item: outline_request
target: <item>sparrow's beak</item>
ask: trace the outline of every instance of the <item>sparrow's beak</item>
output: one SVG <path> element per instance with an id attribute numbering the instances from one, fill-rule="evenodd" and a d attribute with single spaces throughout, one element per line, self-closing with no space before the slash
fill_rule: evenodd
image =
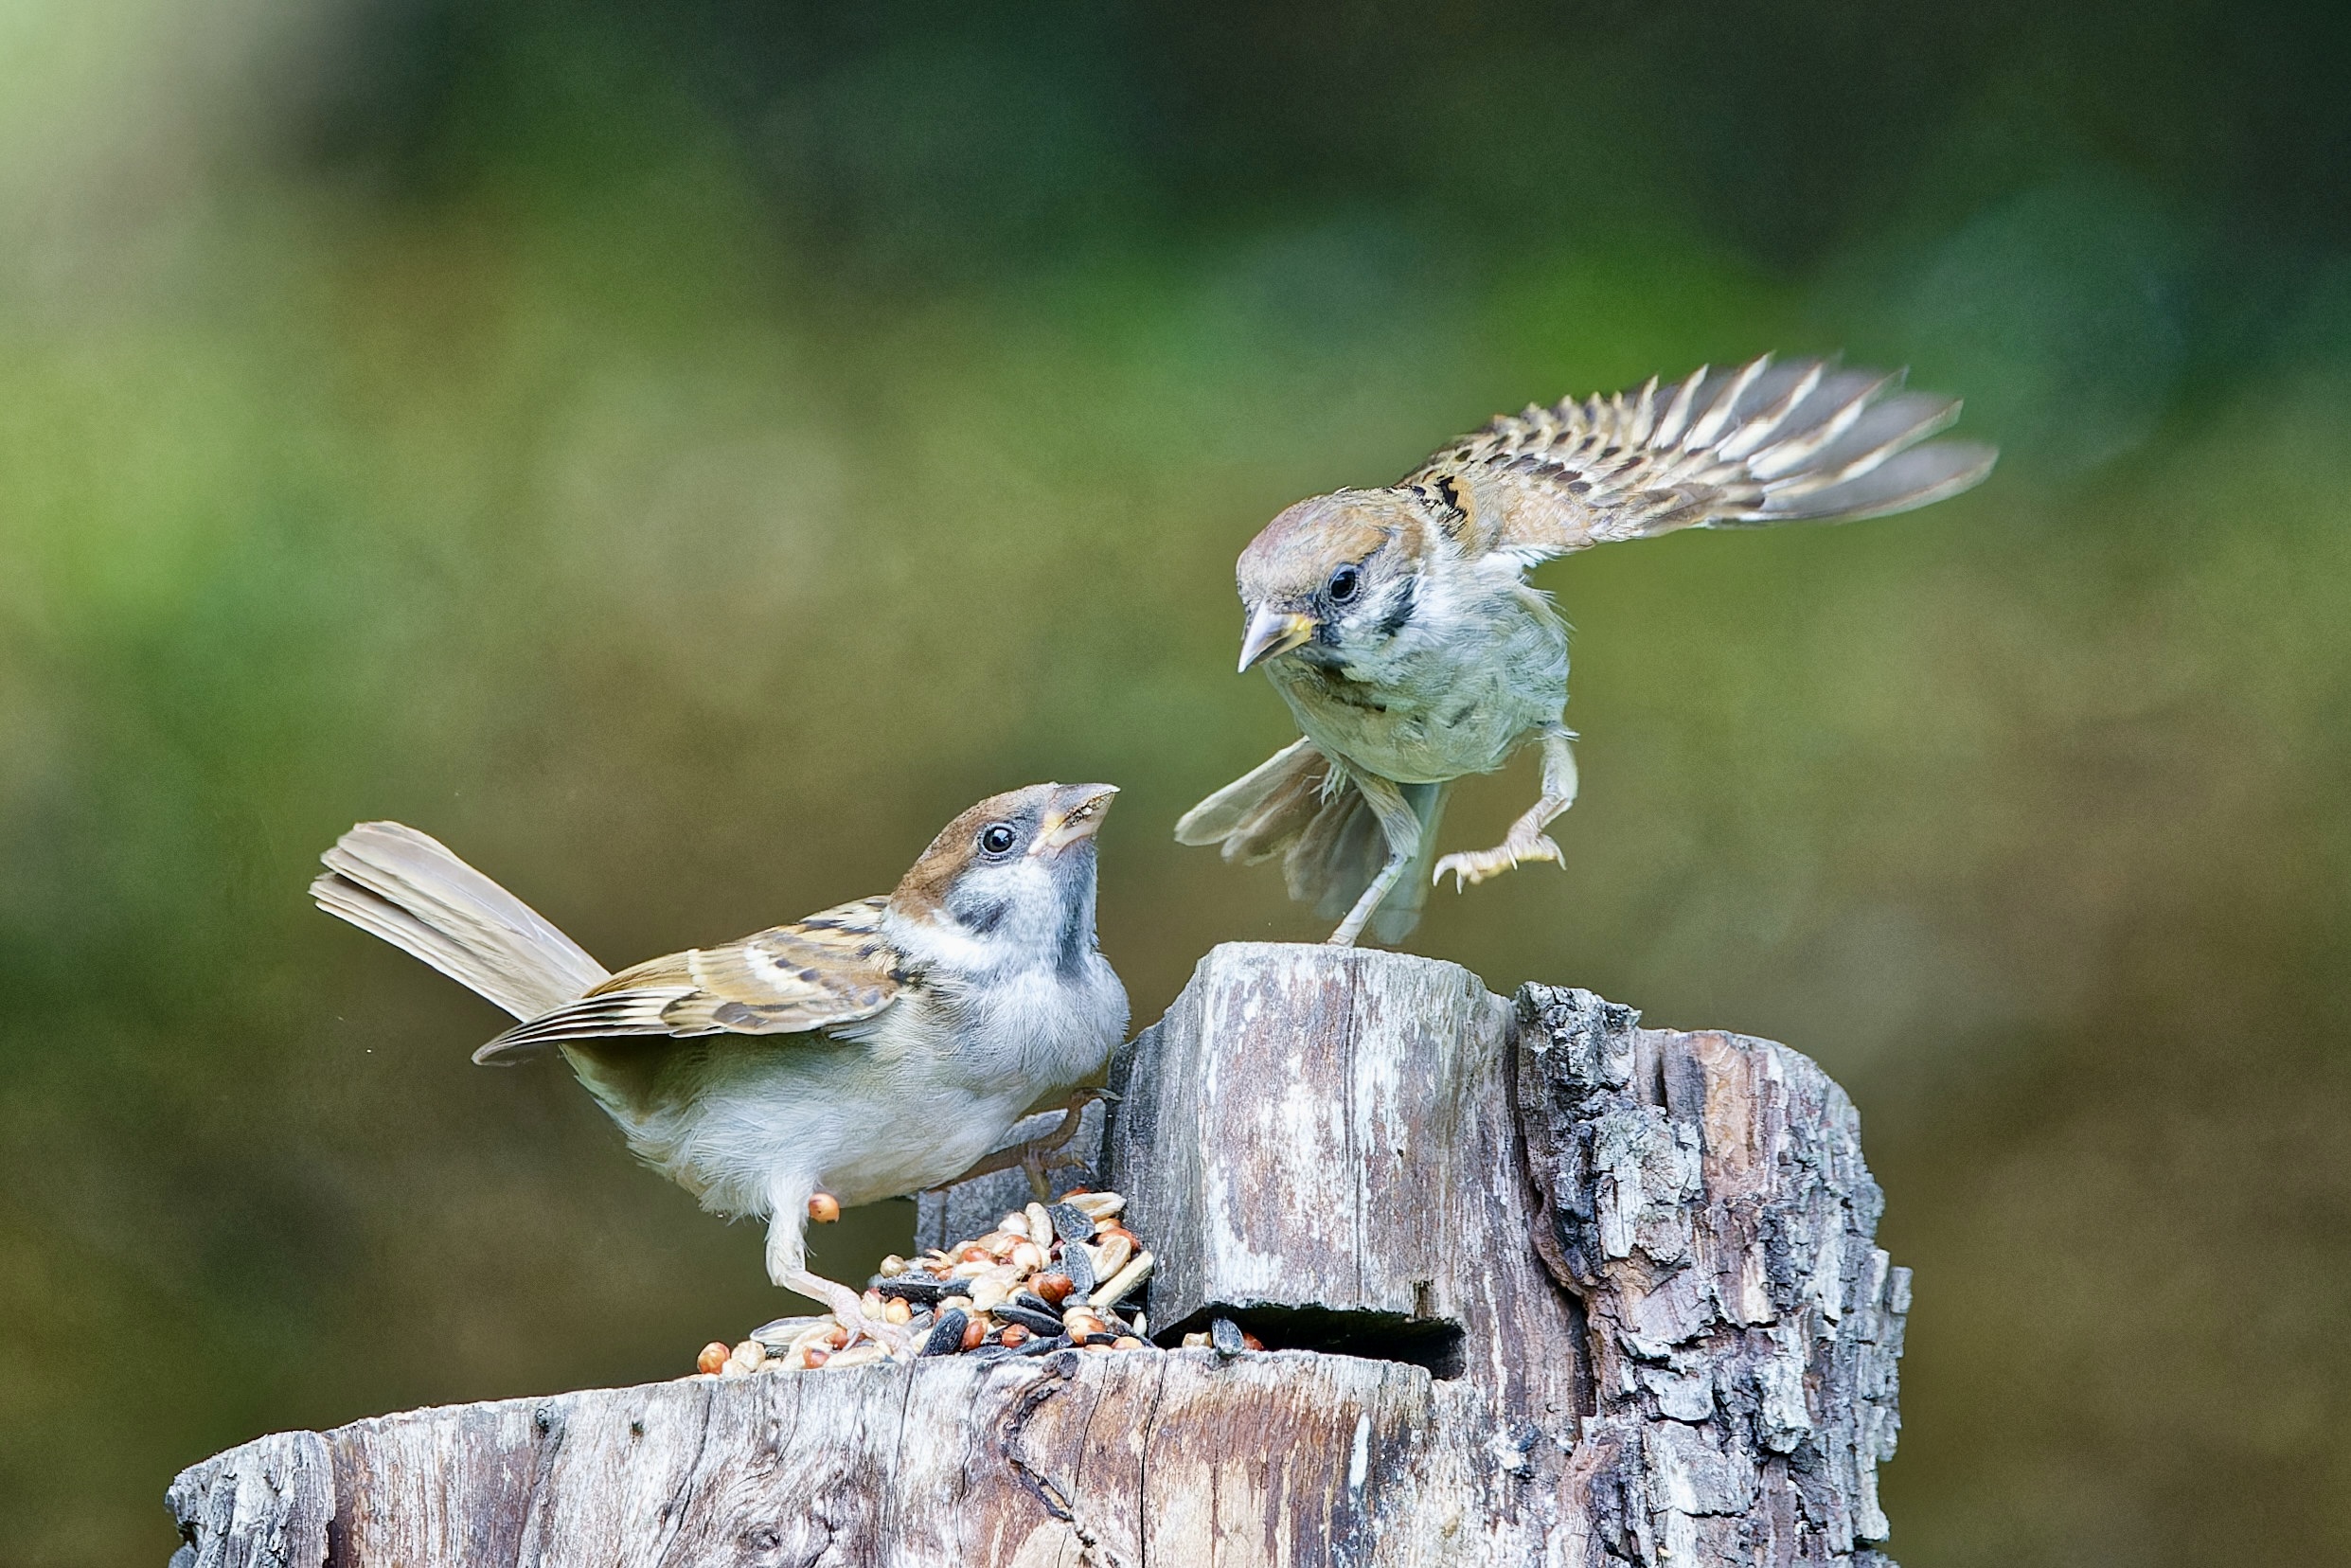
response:
<path id="1" fill-rule="evenodd" d="M 1264 660 L 1302 645 L 1313 637 L 1318 625 L 1312 617 L 1300 613 L 1280 611 L 1267 605 L 1255 610 L 1244 636 L 1238 668 L 1243 673 Z"/>
<path id="2" fill-rule="evenodd" d="M 1094 837 L 1118 790 L 1113 786 L 1099 783 L 1062 787 L 1042 819 L 1041 828 L 1028 852 L 1031 856 L 1057 854 L 1074 844 Z"/>

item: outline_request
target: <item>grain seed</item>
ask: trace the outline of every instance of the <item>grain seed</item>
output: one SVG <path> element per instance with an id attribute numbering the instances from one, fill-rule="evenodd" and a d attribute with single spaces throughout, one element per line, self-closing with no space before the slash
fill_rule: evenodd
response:
<path id="1" fill-rule="evenodd" d="M 1154 1255 L 1147 1251 L 1136 1254 L 1118 1274 L 1088 1296 L 1089 1303 L 1097 1307 L 1113 1307 L 1151 1274 L 1155 1262 Z"/>
<path id="2" fill-rule="evenodd" d="M 1114 1277 L 1134 1255 L 1136 1250 L 1131 1237 L 1122 1232 L 1113 1234 L 1096 1243 L 1092 1249 L 1094 1264 L 1098 1277 L 1106 1278 Z"/>

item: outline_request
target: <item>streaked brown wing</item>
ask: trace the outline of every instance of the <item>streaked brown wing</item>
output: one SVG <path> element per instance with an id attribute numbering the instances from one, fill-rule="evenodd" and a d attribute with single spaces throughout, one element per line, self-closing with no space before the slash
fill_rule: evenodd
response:
<path id="1" fill-rule="evenodd" d="M 574 1002 L 519 1025 L 477 1050 L 474 1060 L 488 1061 L 572 1041 L 638 1035 L 685 1037 L 724 1032 L 757 1035 L 804 1033 L 868 1019 L 887 1008 L 899 994 L 898 957 L 880 933 L 884 899 L 874 897 L 833 907 L 799 922 L 764 931 L 737 942 L 659 957 L 621 971 Z"/>
<path id="2" fill-rule="evenodd" d="M 1702 368 L 1672 387 L 1652 381 L 1637 389 L 1505 415 L 1447 447 L 1399 484 L 1456 521 L 1455 531 L 1473 551 L 1496 550 L 1533 560 L 1695 526 L 1716 527 L 1854 519 L 1910 509 L 1968 489 L 1989 472 L 1997 454 L 1980 443 L 1927 440 L 1958 418 L 1958 399 L 1900 391 L 1901 376 L 1804 360 L 1773 365 L 1768 355 L 1736 369 Z"/>

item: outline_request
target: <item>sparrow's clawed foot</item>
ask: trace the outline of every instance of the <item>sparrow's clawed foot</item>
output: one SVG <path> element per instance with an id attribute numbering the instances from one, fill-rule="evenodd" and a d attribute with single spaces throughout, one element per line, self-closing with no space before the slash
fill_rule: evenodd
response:
<path id="1" fill-rule="evenodd" d="M 1076 1158 L 1054 1159 L 1078 1131 L 1084 1108 L 1095 1100 L 1113 1101 L 1117 1097 L 1105 1088 L 1076 1089 L 1060 1108 L 1063 1118 L 1052 1130 L 1035 1138 L 1003 1148 L 985 1156 L 965 1170 L 931 1190 L 939 1190 L 1016 1167 L 1023 1168 L 1039 1201 L 1050 1201 L 1048 1175 L 1055 1167 L 1083 1164 Z"/>
<path id="2" fill-rule="evenodd" d="M 1537 829 L 1514 828 L 1502 846 L 1482 851 L 1448 853 L 1435 864 L 1432 881 L 1440 882 L 1449 871 L 1456 878 L 1456 891 L 1530 862 L 1547 861 L 1564 865 L 1564 859 L 1557 842 Z"/>
<path id="3" fill-rule="evenodd" d="M 887 1323 L 869 1314 L 860 1294 L 846 1286 L 811 1274 L 802 1269 L 789 1278 L 775 1278 L 775 1283 L 823 1303 L 841 1325 L 851 1331 L 850 1345 L 859 1337 L 869 1339 L 883 1346 L 895 1358 L 902 1359 L 912 1354 L 917 1345 L 912 1332 L 903 1327 Z"/>

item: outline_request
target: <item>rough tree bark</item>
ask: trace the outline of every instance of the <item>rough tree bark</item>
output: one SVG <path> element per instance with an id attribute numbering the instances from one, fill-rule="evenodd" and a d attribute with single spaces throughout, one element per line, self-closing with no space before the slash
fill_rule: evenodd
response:
<path id="1" fill-rule="evenodd" d="M 1884 1568 L 1874 1465 L 1893 1452 L 1896 1364 L 1908 1280 L 1872 1242 L 1879 1207 L 1846 1097 L 1805 1058 L 1762 1040 L 1639 1029 L 1636 1015 L 1584 992 L 1530 986 L 1506 1004 L 1456 966 L 1379 952 L 1239 944 L 1212 952 L 1167 1016 L 1124 1060 L 1103 1158 L 1160 1259 L 1150 1313 L 1162 1342 L 1225 1316 L 1260 1334 L 1268 1353 L 1063 1354 L 988 1364 L 951 1358 L 844 1371 L 698 1380 L 427 1411 L 262 1439 L 192 1467 L 169 1492 L 187 1542 L 174 1566 L 554 1562 L 825 1564 L 1640 1564 L 1662 1568 L 1828 1562 Z M 967 1230 L 1011 1206 L 1022 1191 L 1015 1172 L 991 1188 L 925 1204 L 922 1224 Z"/>

